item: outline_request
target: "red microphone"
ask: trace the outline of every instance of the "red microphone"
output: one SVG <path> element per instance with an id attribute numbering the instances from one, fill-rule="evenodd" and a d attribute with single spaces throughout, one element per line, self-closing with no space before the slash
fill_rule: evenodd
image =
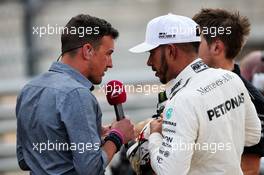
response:
<path id="1" fill-rule="evenodd" d="M 116 116 L 116 120 L 118 121 L 123 119 L 125 115 L 123 110 L 122 103 L 124 103 L 126 100 L 126 94 L 125 89 L 123 85 L 120 81 L 116 80 L 111 80 L 113 81 L 108 82 L 106 86 L 106 97 L 109 104 L 114 106 Z"/>

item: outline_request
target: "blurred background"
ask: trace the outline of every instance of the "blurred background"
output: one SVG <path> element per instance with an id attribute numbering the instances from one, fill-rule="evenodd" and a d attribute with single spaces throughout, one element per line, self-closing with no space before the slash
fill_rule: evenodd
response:
<path id="1" fill-rule="evenodd" d="M 244 48 L 237 58 L 237 62 L 246 54 L 254 50 L 264 50 L 264 25 L 263 21 L 264 17 L 264 0 L 205 0 L 201 1 L 179 0 L 0 0 L 0 91 L 0 175 L 16 175 L 29 174 L 23 172 L 18 169 L 17 161 L 15 155 L 16 131 L 16 121 L 15 114 L 16 96 L 25 83 L 35 76 L 47 71 L 52 62 L 56 60 L 60 54 L 60 34 L 46 34 L 42 36 L 35 34 L 33 28 L 44 26 L 65 26 L 71 17 L 81 13 L 88 14 L 105 19 L 120 31 L 120 37 L 117 39 L 115 51 L 113 55 L 113 69 L 109 70 L 104 78 L 102 85 L 113 79 L 122 80 L 124 84 L 137 85 L 155 84 L 160 85 L 150 68 L 146 66 L 148 54 L 140 54 L 135 55 L 128 52 L 129 48 L 143 41 L 145 33 L 145 28 L 148 21 L 153 18 L 171 12 L 177 14 L 191 17 L 203 7 L 220 8 L 231 10 L 239 10 L 240 14 L 248 17 L 251 23 L 251 34 Z M 134 122 L 137 122 L 150 117 L 155 113 L 157 101 L 157 93 L 150 93 L 147 87 L 143 92 L 135 93 L 129 93 L 127 102 L 124 104 L 125 112 Z M 108 104 L 103 92 L 99 91 L 99 85 L 94 92 L 101 106 L 103 113 L 103 123 L 109 123 L 115 119 L 113 107 Z"/>

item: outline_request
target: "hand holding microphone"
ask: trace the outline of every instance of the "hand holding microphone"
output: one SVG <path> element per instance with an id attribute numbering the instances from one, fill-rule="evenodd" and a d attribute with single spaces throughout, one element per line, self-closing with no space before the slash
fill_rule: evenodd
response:
<path id="1" fill-rule="evenodd" d="M 116 115 L 116 119 L 117 121 L 112 124 L 111 128 L 110 135 L 115 136 L 119 137 L 122 141 L 122 145 L 127 143 L 135 138 L 134 130 L 134 126 L 129 119 L 126 119 L 124 113 L 122 105 L 126 100 L 126 94 L 125 89 L 122 83 L 116 80 L 112 80 L 107 84 L 106 89 L 106 96 L 109 103 L 109 104 L 114 106 L 115 113 Z M 116 146 L 119 147 L 119 145 Z"/>
<path id="2" fill-rule="evenodd" d="M 111 131 L 112 130 L 116 130 L 123 134 L 123 144 L 127 144 L 130 141 L 134 139 L 135 139 L 134 125 L 133 125 L 129 119 L 123 118 L 125 119 L 123 119 L 119 121 L 114 122 L 112 125 Z"/>
<path id="3" fill-rule="evenodd" d="M 124 113 L 122 105 L 126 100 L 126 94 L 125 89 L 122 83 L 116 80 L 111 80 L 113 81 L 108 82 L 106 86 L 106 96 L 109 104 L 114 106 L 116 117 L 117 121 L 118 121 L 124 118 Z"/>

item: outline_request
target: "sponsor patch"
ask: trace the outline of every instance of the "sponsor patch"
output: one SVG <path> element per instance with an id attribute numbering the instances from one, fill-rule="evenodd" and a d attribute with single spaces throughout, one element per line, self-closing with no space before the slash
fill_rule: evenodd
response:
<path id="1" fill-rule="evenodd" d="M 208 68 L 208 66 L 201 61 L 199 61 L 191 65 L 191 68 L 197 73 L 198 73 Z"/>
<path id="2" fill-rule="evenodd" d="M 169 119 L 172 117 L 173 109 L 174 108 L 169 108 L 168 110 L 167 108 L 166 114 L 166 118 Z"/>
<path id="3" fill-rule="evenodd" d="M 208 117 L 210 122 L 211 120 L 212 122 L 213 118 L 217 118 L 224 115 L 231 110 L 235 110 L 234 109 L 239 107 L 243 102 L 244 104 L 244 93 L 242 93 L 240 94 L 235 97 L 228 100 L 223 103 L 222 103 L 207 111 Z"/>
<path id="4" fill-rule="evenodd" d="M 159 36 L 157 36 L 161 39 L 175 38 L 177 36 L 174 34 L 168 34 L 164 32 L 159 33 Z"/>

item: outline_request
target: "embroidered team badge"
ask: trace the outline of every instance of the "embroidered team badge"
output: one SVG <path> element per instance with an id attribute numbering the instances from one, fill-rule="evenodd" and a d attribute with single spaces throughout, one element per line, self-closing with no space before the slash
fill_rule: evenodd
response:
<path id="1" fill-rule="evenodd" d="M 168 110 L 167 108 L 166 114 L 166 118 L 169 119 L 172 117 L 173 108 L 169 108 Z"/>

